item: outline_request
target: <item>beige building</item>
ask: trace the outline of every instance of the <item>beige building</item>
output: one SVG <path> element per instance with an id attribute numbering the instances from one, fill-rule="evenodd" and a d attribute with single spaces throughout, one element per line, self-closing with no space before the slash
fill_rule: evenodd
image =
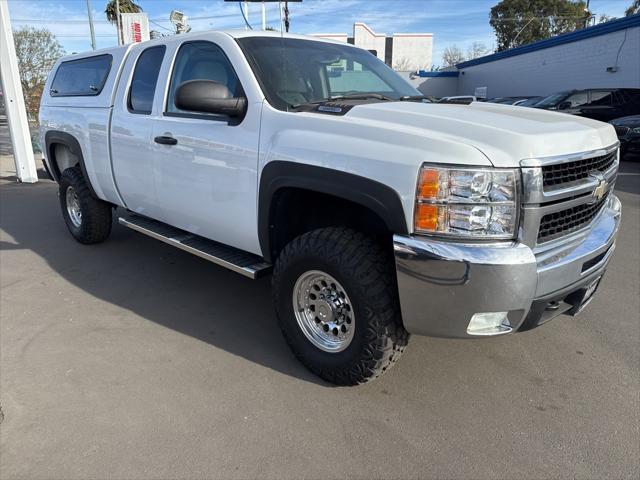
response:
<path id="1" fill-rule="evenodd" d="M 432 62 L 433 33 L 395 33 L 390 36 L 382 33 L 377 33 L 364 23 L 356 22 L 353 27 L 353 32 L 352 36 L 340 33 L 312 34 L 312 36 L 349 43 L 372 52 L 380 59 L 396 70 L 403 71 L 430 70 Z"/>

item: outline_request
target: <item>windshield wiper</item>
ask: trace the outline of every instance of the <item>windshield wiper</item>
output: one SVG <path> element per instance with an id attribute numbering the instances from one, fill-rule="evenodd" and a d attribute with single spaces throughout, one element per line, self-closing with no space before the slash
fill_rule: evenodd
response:
<path id="1" fill-rule="evenodd" d="M 324 99 L 305 102 L 299 103 L 301 104 L 290 105 L 290 108 L 298 108 L 300 107 L 317 105 L 325 103 L 343 100 L 359 100 L 376 99 L 386 101 L 398 101 L 391 97 L 376 93 L 354 93 L 350 94 L 342 95 L 331 97 Z"/>

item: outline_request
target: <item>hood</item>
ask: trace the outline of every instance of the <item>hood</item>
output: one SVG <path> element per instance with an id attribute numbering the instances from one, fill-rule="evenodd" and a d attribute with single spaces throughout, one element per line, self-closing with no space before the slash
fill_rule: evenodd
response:
<path id="1" fill-rule="evenodd" d="M 462 143 L 478 149 L 497 167 L 516 167 L 521 159 L 553 156 L 594 150 L 614 144 L 617 140 L 614 128 L 609 124 L 568 114 L 523 107 L 475 102 L 468 105 L 419 103 L 415 102 L 382 102 L 357 106 L 349 111 L 345 117 L 356 118 L 362 123 L 373 122 L 378 127 L 384 125 L 387 130 L 401 132 L 421 130 L 425 137 L 436 137 Z"/>

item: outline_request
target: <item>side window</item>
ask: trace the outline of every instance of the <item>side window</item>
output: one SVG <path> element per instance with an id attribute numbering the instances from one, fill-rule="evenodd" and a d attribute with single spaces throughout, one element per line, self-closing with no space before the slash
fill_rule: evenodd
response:
<path id="1" fill-rule="evenodd" d="M 159 72 L 166 48 L 165 46 L 158 46 L 145 49 L 138 58 L 135 68 L 129 92 L 128 103 L 128 108 L 132 113 L 147 114 L 151 113 L 154 96 Z"/>
<path id="2" fill-rule="evenodd" d="M 613 91 L 591 91 L 591 100 L 590 105 L 595 106 L 611 106 L 613 102 Z"/>
<path id="3" fill-rule="evenodd" d="M 191 80 L 212 80 L 225 85 L 234 96 L 238 96 L 240 85 L 232 66 L 221 48 L 209 41 L 194 41 L 182 45 L 177 54 L 173 69 L 167 102 L 166 111 L 172 113 L 193 113 L 178 109 L 175 105 L 174 99 L 177 88 L 184 82 Z"/>
<path id="4" fill-rule="evenodd" d="M 581 107 L 588 104 L 588 92 L 578 92 L 568 97 L 566 101 L 571 103 L 571 108 Z"/>
<path id="5" fill-rule="evenodd" d="M 62 62 L 57 70 L 50 89 L 50 93 L 52 97 L 61 96 L 94 96 L 99 95 L 103 88 L 108 76 L 111 67 L 112 59 L 112 55 L 106 54 Z"/>

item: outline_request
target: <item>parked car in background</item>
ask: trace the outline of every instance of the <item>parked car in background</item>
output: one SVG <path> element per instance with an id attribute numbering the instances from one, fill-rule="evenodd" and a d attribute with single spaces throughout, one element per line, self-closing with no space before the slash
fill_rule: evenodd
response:
<path id="1" fill-rule="evenodd" d="M 449 96 L 440 98 L 437 102 L 438 103 L 461 104 L 470 104 L 479 100 L 474 96 L 469 95 L 467 96 Z"/>
<path id="2" fill-rule="evenodd" d="M 542 101 L 545 97 L 539 96 L 535 96 L 537 97 L 531 97 L 527 99 L 516 102 L 514 105 L 519 106 L 527 107 L 531 107 L 535 106 L 538 102 Z"/>
<path id="3" fill-rule="evenodd" d="M 509 105 L 517 105 L 531 98 L 536 98 L 538 97 L 522 96 L 513 96 L 511 97 L 498 97 L 487 100 L 488 103 L 495 103 Z"/>
<path id="4" fill-rule="evenodd" d="M 613 125 L 616 131 L 620 144 L 621 157 L 627 157 L 631 155 L 640 155 L 640 115 L 634 115 L 616 119 L 609 122 Z"/>
<path id="5" fill-rule="evenodd" d="M 560 111 L 602 121 L 609 121 L 621 117 L 640 114 L 640 89 L 630 88 L 622 88 L 618 89 L 595 89 L 573 90 L 560 92 L 550 95 L 533 106 L 536 108 Z"/>

